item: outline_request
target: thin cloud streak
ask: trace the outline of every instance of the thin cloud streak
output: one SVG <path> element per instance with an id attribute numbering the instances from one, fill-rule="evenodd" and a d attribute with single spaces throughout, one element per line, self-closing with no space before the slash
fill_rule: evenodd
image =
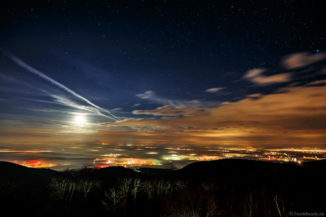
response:
<path id="1" fill-rule="evenodd" d="M 225 88 L 219 87 L 213 87 L 215 88 L 210 88 L 205 90 L 205 92 L 211 93 L 215 93 L 220 91 Z"/>
<path id="2" fill-rule="evenodd" d="M 110 112 L 110 111 L 99 106 L 93 103 L 89 100 L 74 91 L 62 84 L 50 77 L 38 70 L 29 65 L 17 57 L 13 55 L 6 52 L 3 52 L 6 56 L 19 66 L 28 71 L 36 75 L 49 82 L 63 90 L 69 93 L 79 99 L 83 101 L 91 106 L 96 109 L 96 112 L 100 115 L 116 121 L 121 119 L 114 115 Z"/>

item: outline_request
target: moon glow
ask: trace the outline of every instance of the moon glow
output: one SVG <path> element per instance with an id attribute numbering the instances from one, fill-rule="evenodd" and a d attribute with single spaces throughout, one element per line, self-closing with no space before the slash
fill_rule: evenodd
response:
<path id="1" fill-rule="evenodd" d="M 79 115 L 77 115 L 73 118 L 73 122 L 75 126 L 82 127 L 83 127 L 87 124 L 87 120 L 85 116 L 83 115 L 77 114 Z"/>

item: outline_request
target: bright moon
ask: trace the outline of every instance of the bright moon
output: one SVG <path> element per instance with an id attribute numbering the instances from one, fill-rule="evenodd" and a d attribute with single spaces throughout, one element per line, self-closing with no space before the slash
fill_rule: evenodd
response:
<path id="1" fill-rule="evenodd" d="M 87 123 L 86 117 L 83 115 L 76 115 L 73 120 L 73 122 L 76 126 L 81 127 L 85 126 Z"/>

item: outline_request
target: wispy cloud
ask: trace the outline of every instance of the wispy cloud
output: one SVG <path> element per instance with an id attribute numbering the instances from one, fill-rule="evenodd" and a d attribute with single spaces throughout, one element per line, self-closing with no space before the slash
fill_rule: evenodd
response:
<path id="1" fill-rule="evenodd" d="M 35 108 L 32 108 L 28 109 L 28 110 L 36 112 L 53 113 L 61 113 L 74 115 L 78 115 L 82 114 L 80 112 L 76 112 L 64 110 L 56 109 L 49 109 L 43 108 L 45 109 Z M 92 112 L 88 112 L 88 113 L 83 112 L 84 115 L 91 116 L 97 115 Z"/>
<path id="2" fill-rule="evenodd" d="M 326 53 L 321 53 L 313 54 L 306 52 L 301 52 L 299 53 L 295 53 L 287 56 L 282 59 L 281 64 L 285 69 L 289 70 L 293 69 L 302 68 L 318 62 L 326 59 Z"/>
<path id="3" fill-rule="evenodd" d="M 161 97 L 156 95 L 154 91 L 150 90 L 148 90 L 143 93 L 136 94 L 136 96 L 142 99 L 148 100 L 154 103 L 162 105 L 183 106 L 186 105 L 198 106 L 200 105 L 200 101 L 196 100 L 177 100 Z"/>
<path id="4" fill-rule="evenodd" d="M 62 96 L 55 95 L 51 94 L 50 95 L 60 103 L 69 106 L 76 108 L 93 112 L 97 113 L 97 114 L 108 118 L 114 120 L 119 120 L 119 118 L 113 114 L 112 113 L 112 112 L 95 104 L 86 98 L 72 90 L 63 84 L 55 80 L 44 73 L 34 68 L 23 61 L 19 58 L 10 53 L 2 51 L 4 54 L 6 56 L 19 66 L 24 69 L 33 74 L 38 76 L 48 82 L 54 85 L 64 91 L 68 93 L 72 96 L 79 100 L 80 100 L 89 105 L 90 106 L 84 106 L 74 102 Z"/>
<path id="5" fill-rule="evenodd" d="M 326 85 L 326 79 L 322 80 L 319 80 L 308 83 L 308 85 Z"/>
<path id="6" fill-rule="evenodd" d="M 135 110 L 131 113 L 138 115 L 144 115 L 163 116 L 185 116 L 190 115 L 195 113 L 200 109 L 186 106 L 177 106 L 177 107 L 169 105 L 165 105 L 167 106 L 162 106 L 154 109 L 152 110 Z"/>
<path id="7" fill-rule="evenodd" d="M 284 73 L 267 76 L 262 74 L 267 70 L 263 68 L 256 68 L 249 70 L 244 76 L 243 78 L 248 80 L 258 85 L 264 86 L 262 85 L 269 85 L 277 83 L 282 83 L 290 81 L 291 77 L 291 74 L 289 73 Z"/>
<path id="8" fill-rule="evenodd" d="M 220 91 L 225 88 L 219 87 L 213 87 L 215 88 L 210 88 L 205 90 L 205 92 L 211 93 L 215 93 Z"/>

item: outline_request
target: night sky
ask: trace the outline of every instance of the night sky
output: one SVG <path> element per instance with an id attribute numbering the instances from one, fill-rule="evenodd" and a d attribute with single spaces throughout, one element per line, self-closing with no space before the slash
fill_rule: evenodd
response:
<path id="1" fill-rule="evenodd" d="M 322 0 L 297 1 L 293 0 L 273 1 L 174 1 L 170 0 L 114 1 L 95 0 L 89 1 L 5 1 L 0 2 L 0 159 L 34 167 L 77 168 L 84 166 L 105 166 L 109 165 L 179 167 L 193 161 L 237 157 L 249 158 L 263 155 L 264 151 L 273 149 L 326 148 L 326 8 Z"/>

